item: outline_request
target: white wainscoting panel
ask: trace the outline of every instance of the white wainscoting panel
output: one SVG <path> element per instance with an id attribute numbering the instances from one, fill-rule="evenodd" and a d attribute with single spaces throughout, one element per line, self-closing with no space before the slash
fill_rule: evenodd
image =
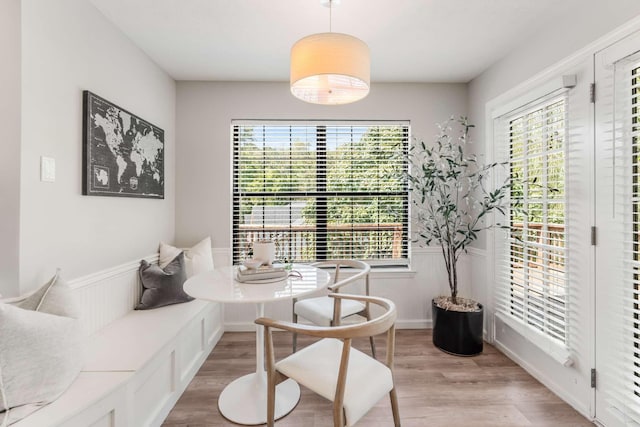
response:
<path id="1" fill-rule="evenodd" d="M 146 372 L 137 374 L 138 384 L 134 384 L 133 397 L 131 401 L 135 403 L 133 410 L 134 414 L 133 420 L 135 426 L 149 426 L 154 425 L 154 421 L 173 396 L 176 388 L 176 356 L 175 351 L 171 351 L 167 356 L 161 358 L 153 369 L 145 369 Z"/>
<path id="2" fill-rule="evenodd" d="M 205 333 L 205 317 L 192 319 L 189 326 L 180 337 L 180 342 L 177 347 L 178 355 L 178 372 L 180 382 L 184 381 L 202 356 L 206 348 Z"/>
<path id="3" fill-rule="evenodd" d="M 221 337 L 224 332 L 223 323 L 223 304 L 212 304 L 209 312 L 205 315 L 204 322 L 204 344 L 207 349 L 212 349 Z"/>
<path id="4" fill-rule="evenodd" d="M 81 312 L 81 320 L 88 334 L 92 334 L 108 324 L 130 312 L 139 302 L 141 291 L 138 272 L 140 261 L 135 261 L 69 281 L 69 285 L 77 296 Z M 150 263 L 158 263 L 158 254 L 143 258 Z"/>
<path id="5" fill-rule="evenodd" d="M 463 295 L 469 295 L 475 300 L 483 304 L 484 308 L 484 332 L 483 330 L 484 339 L 491 343 L 493 337 L 489 335 L 488 331 L 491 331 L 493 307 L 493 288 L 488 286 L 487 277 L 488 272 L 487 263 L 487 254 L 485 250 L 474 248 L 468 248 L 468 252 L 464 256 L 465 260 L 463 263 L 468 270 L 468 282 L 471 288 Z"/>

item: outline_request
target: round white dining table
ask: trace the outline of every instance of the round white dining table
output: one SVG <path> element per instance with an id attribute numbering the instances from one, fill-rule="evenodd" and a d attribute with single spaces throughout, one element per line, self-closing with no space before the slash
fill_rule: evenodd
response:
<path id="1" fill-rule="evenodd" d="M 236 267 L 224 267 L 189 278 L 184 285 L 185 292 L 195 298 L 224 303 L 254 303 L 256 308 L 256 318 L 264 317 L 264 306 L 267 302 L 290 299 L 315 292 L 328 286 L 331 277 L 326 271 L 304 264 L 294 264 L 289 277 L 275 282 L 267 281 L 260 283 L 241 283 L 235 280 Z M 229 420 L 239 424 L 250 425 L 264 424 L 267 420 L 267 392 L 266 375 L 264 367 L 264 327 L 256 325 L 256 371 L 236 379 L 224 388 L 218 400 L 218 408 L 222 415 Z M 298 403 L 300 396 L 300 388 L 295 381 L 288 379 L 276 387 L 275 418 L 280 418 L 288 414 Z"/>

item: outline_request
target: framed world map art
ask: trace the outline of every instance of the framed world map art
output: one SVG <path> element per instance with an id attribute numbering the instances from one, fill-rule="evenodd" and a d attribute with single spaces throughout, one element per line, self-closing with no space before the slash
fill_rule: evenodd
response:
<path id="1" fill-rule="evenodd" d="M 83 195 L 157 198 L 164 199 L 164 131 L 156 126 L 148 122 L 89 91 L 83 91 Z"/>

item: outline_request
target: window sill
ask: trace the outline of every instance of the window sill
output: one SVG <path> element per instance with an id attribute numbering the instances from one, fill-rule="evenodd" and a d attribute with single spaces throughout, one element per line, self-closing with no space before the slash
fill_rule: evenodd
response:
<path id="1" fill-rule="evenodd" d="M 571 367 L 574 363 L 568 348 L 564 345 L 552 339 L 538 331 L 526 325 L 521 321 L 503 313 L 497 312 L 495 317 L 519 334 L 559 363 L 566 367 Z"/>
<path id="2" fill-rule="evenodd" d="M 387 267 L 383 266 L 371 266 L 370 275 L 371 279 L 409 279 L 414 277 L 418 273 L 409 267 L 391 266 Z M 340 274 L 350 275 L 349 269 L 342 269 Z"/>
<path id="3" fill-rule="evenodd" d="M 370 274 L 372 278 L 381 279 L 404 278 L 412 278 L 418 273 L 409 267 L 378 267 L 372 266 Z"/>

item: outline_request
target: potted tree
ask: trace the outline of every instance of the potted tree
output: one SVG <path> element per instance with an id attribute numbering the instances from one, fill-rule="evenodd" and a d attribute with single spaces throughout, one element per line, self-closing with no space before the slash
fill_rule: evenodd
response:
<path id="1" fill-rule="evenodd" d="M 473 127 L 464 117 L 457 120 L 452 118 L 439 126 L 439 131 L 434 144 L 429 146 L 423 141 L 418 142 L 410 151 L 411 172 L 407 175 L 413 196 L 414 225 L 418 228 L 414 237 L 424 245 L 440 245 L 448 277 L 450 295 L 435 297 L 432 302 L 433 324 L 433 342 L 435 346 L 446 352 L 458 355 L 474 355 L 483 351 L 483 307 L 479 302 L 458 296 L 458 262 L 462 253 L 466 252 L 468 245 L 477 239 L 480 232 L 493 226 L 487 220 L 489 214 L 496 210 L 504 214 L 508 201 L 511 186 L 510 178 L 493 190 L 487 189 L 487 182 L 492 170 L 502 164 L 496 163 L 480 164 L 474 155 L 466 153 L 466 147 L 469 142 L 469 131 Z"/>

